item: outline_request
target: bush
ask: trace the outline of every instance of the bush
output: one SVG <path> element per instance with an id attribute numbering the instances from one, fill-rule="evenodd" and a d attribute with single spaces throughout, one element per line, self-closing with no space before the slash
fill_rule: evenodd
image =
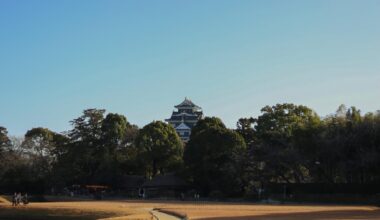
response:
<path id="1" fill-rule="evenodd" d="M 212 191 L 209 193 L 209 198 L 214 199 L 224 199 L 225 197 L 224 193 L 220 191 L 216 190 Z"/>
<path id="2" fill-rule="evenodd" d="M 28 198 L 29 202 L 47 202 L 47 199 L 42 195 L 34 195 L 32 196 L 31 196 Z"/>

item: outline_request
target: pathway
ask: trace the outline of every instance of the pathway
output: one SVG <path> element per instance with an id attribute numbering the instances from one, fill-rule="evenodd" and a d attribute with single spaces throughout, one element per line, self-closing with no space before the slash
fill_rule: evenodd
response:
<path id="1" fill-rule="evenodd" d="M 181 218 L 171 215 L 157 211 L 151 211 L 152 214 L 160 220 L 181 220 Z"/>

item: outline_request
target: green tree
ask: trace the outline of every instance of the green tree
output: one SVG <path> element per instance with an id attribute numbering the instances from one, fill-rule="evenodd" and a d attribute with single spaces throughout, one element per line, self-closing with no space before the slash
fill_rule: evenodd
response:
<path id="1" fill-rule="evenodd" d="M 11 140 L 9 139 L 7 129 L 4 127 L 0 126 L 0 162 L 1 160 L 0 167 L 0 179 L 1 179 L 4 172 L 7 168 L 7 163 L 9 159 L 7 154 L 6 152 L 9 148 L 11 145 Z"/>
<path id="2" fill-rule="evenodd" d="M 199 133 L 206 129 L 208 129 L 212 127 L 215 128 L 220 128 L 225 129 L 226 127 L 220 118 L 214 117 L 206 117 L 203 119 L 198 121 L 195 127 L 192 128 L 191 135 L 195 136 Z"/>
<path id="3" fill-rule="evenodd" d="M 29 181 L 36 184 L 40 185 L 41 189 L 43 189 L 51 185 L 53 181 L 47 181 L 52 178 L 52 171 L 54 164 L 57 160 L 57 154 L 60 142 L 62 140 L 67 139 L 62 135 L 54 132 L 46 128 L 38 128 L 34 128 L 26 132 L 22 146 L 24 152 L 23 153 L 27 155 L 29 167 L 30 177 Z"/>
<path id="4" fill-rule="evenodd" d="M 105 109 L 88 109 L 83 111 L 83 115 L 71 121 L 73 128 L 68 134 L 70 140 L 62 149 L 62 153 L 60 154 L 59 163 L 56 167 L 57 172 L 61 176 L 72 177 L 65 180 L 67 184 L 79 183 L 82 184 L 90 183 L 105 184 L 113 186 L 117 185 L 123 174 L 130 173 L 134 173 L 137 166 L 132 163 L 136 160 L 136 156 L 134 143 L 138 132 L 137 126 L 129 124 L 125 116 L 119 114 L 109 113 L 104 117 Z"/>
<path id="5" fill-rule="evenodd" d="M 6 150 L 11 144 L 11 142 L 8 136 L 8 132 L 6 128 L 1 126 L 0 127 L 0 157 L 2 153 L 2 152 Z"/>
<path id="6" fill-rule="evenodd" d="M 110 185 L 117 185 L 124 174 L 126 173 L 135 171 L 135 167 L 130 165 L 132 161 L 135 162 L 134 155 L 130 148 L 134 148 L 133 144 L 138 132 L 137 126 L 129 124 L 125 116 L 109 112 L 103 121 L 101 129 L 102 131 L 101 142 L 102 146 L 97 149 L 95 153 L 96 160 L 100 161 L 98 169 L 96 172 L 96 182 L 98 182 Z"/>
<path id="7" fill-rule="evenodd" d="M 319 140 L 319 150 L 317 153 L 321 176 L 320 180 L 332 183 L 370 183 L 379 182 L 378 167 L 380 156 L 379 152 L 380 146 L 379 141 L 379 128 L 380 124 L 378 118 L 378 114 L 370 113 L 362 116 L 359 110 L 355 107 L 346 108 L 343 104 L 338 109 L 335 114 L 331 115 L 323 120 L 324 125 Z"/>
<path id="8" fill-rule="evenodd" d="M 254 128 L 256 121 L 257 120 L 251 117 L 249 118 L 240 118 L 237 123 L 236 126 L 237 126 L 237 130 L 236 131 L 240 134 L 241 134 L 245 141 L 247 145 L 251 148 L 251 147 L 254 143 L 255 139 L 255 132 Z"/>
<path id="9" fill-rule="evenodd" d="M 151 177 L 156 175 L 174 171 L 180 166 L 182 162 L 183 150 L 183 144 L 178 135 L 173 127 L 167 124 L 160 121 L 155 121 L 147 125 L 142 128 L 139 133 L 136 140 L 136 144 L 138 155 L 142 163 L 145 168 L 146 175 Z"/>
<path id="10" fill-rule="evenodd" d="M 207 194 L 214 190 L 220 191 L 232 195 L 242 192 L 243 186 L 241 177 L 242 165 L 244 162 L 243 158 L 246 153 L 246 145 L 241 135 L 233 130 L 227 129 L 220 119 L 216 118 L 207 118 L 200 120 L 194 128 L 189 143 L 186 145 L 184 158 L 186 166 L 189 170 L 193 182 L 203 193 Z"/>
<path id="11" fill-rule="evenodd" d="M 57 171 L 60 175 L 65 177 L 64 181 L 68 184 L 82 184 L 93 183 L 95 182 L 98 169 L 102 161 L 99 160 L 99 152 L 103 146 L 102 141 L 102 135 L 103 133 L 102 128 L 105 110 L 103 109 L 86 109 L 81 116 L 71 121 L 73 129 L 68 132 L 68 135 L 70 139 L 69 143 L 65 145 L 64 150 L 59 159 L 59 163 L 57 166 Z"/>
<path id="12" fill-rule="evenodd" d="M 101 128 L 102 134 L 103 144 L 107 145 L 107 147 L 111 147 L 116 148 L 120 146 L 126 142 L 127 136 L 127 129 L 131 127 L 132 127 L 127 121 L 126 117 L 122 115 L 117 114 L 109 113 L 106 117 L 102 122 L 102 124 Z"/>
<path id="13" fill-rule="evenodd" d="M 95 146 L 99 141 L 101 137 L 102 133 L 101 129 L 104 117 L 105 109 L 87 109 L 83 111 L 83 115 L 75 119 L 70 122 L 74 128 L 69 132 L 69 134 L 71 141 L 75 142 L 79 141 L 88 146 Z"/>
<path id="14" fill-rule="evenodd" d="M 31 153 L 38 156 L 39 157 L 49 157 L 55 160 L 57 151 L 60 151 L 56 148 L 60 147 L 57 145 L 63 141 L 67 140 L 67 137 L 64 136 L 60 134 L 54 132 L 46 128 L 37 127 L 27 131 L 23 143 L 24 149 L 26 149 Z"/>
<path id="15" fill-rule="evenodd" d="M 274 106 L 267 106 L 261 109 L 262 114 L 258 117 L 255 129 L 261 157 L 260 159 L 264 166 L 264 172 L 271 176 L 270 181 L 281 182 L 281 181 L 290 182 L 305 182 L 310 177 L 309 172 L 308 165 L 315 163 L 312 159 L 303 157 L 306 154 L 310 155 L 315 149 L 312 144 L 306 141 L 312 133 L 309 129 L 318 127 L 320 123 L 320 117 L 312 110 L 306 106 L 284 103 L 286 104 L 278 104 Z"/>

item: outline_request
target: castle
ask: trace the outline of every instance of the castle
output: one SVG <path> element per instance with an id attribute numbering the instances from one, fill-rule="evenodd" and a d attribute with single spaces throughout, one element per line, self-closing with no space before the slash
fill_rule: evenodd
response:
<path id="1" fill-rule="evenodd" d="M 185 142 L 189 140 L 191 132 L 191 129 L 195 126 L 199 119 L 203 118 L 203 113 L 201 107 L 200 107 L 196 105 L 189 99 L 185 98 L 183 102 L 178 105 L 174 106 L 177 110 L 178 111 L 173 111 L 173 112 L 170 118 L 165 120 L 167 122 L 173 126 L 179 135 L 181 139 Z"/>

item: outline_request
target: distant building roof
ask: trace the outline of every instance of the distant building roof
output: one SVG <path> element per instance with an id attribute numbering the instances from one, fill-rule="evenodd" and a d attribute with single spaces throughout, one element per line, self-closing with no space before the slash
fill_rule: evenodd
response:
<path id="1" fill-rule="evenodd" d="M 191 128 L 184 123 L 182 123 L 175 128 L 177 130 L 191 130 Z"/>
<path id="2" fill-rule="evenodd" d="M 175 106 L 175 108 L 192 108 L 201 109 L 200 107 L 196 105 L 189 99 L 187 99 L 187 96 L 184 101 L 178 105 Z"/>
<path id="3" fill-rule="evenodd" d="M 180 112 L 173 112 L 173 114 L 171 115 L 176 116 L 197 116 L 197 114 L 196 113 L 192 113 Z"/>
<path id="4" fill-rule="evenodd" d="M 182 115 L 184 116 L 172 115 L 170 119 L 167 119 L 165 120 L 169 122 L 174 121 L 186 121 L 184 122 L 191 121 L 198 121 L 201 116 L 195 115 L 196 114 L 189 116 Z"/>

